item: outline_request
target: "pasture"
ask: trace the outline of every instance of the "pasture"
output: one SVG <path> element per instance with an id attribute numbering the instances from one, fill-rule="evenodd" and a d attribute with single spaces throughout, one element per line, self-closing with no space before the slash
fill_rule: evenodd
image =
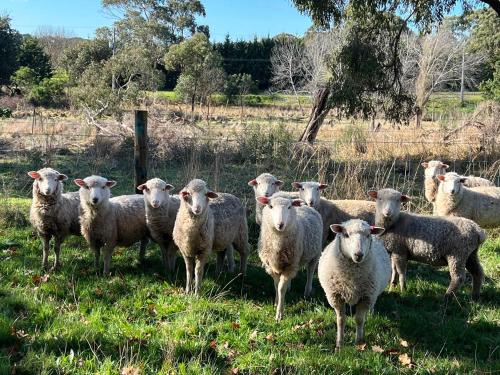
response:
<path id="1" fill-rule="evenodd" d="M 209 114 L 198 112 L 196 121 L 181 123 L 165 115 L 188 110 L 169 95 L 151 107 L 149 177 L 158 176 L 173 184 L 177 193 L 192 177 L 204 178 L 216 191 L 230 192 L 241 198 L 246 206 L 252 252 L 246 277 L 215 274 L 215 256 L 209 262 L 200 298 L 184 295 L 185 270 L 180 255 L 173 275 L 164 273 L 158 246 L 149 244 L 145 268 L 138 265 L 138 248 L 118 249 L 113 257 L 111 278 L 103 278 L 93 266 L 93 256 L 82 238 L 70 237 L 63 246 L 62 271 L 46 274 L 41 271 L 41 245 L 27 221 L 32 181 L 25 172 L 48 165 L 70 176 L 65 191 L 77 190 L 71 180 L 96 173 L 118 180 L 113 195 L 133 192 L 133 159 L 130 135 L 109 124 L 118 134 L 97 134 L 90 128 L 85 128 L 78 119 L 45 115 L 42 128 L 29 135 L 31 123 L 22 119 L 1 122 L 2 153 L 0 157 L 0 374 L 292 374 L 495 373 L 500 371 L 500 237 L 497 230 L 491 230 L 479 253 L 486 277 L 479 303 L 470 301 L 470 278 L 454 299 L 445 304 L 443 296 L 449 281 L 448 271 L 413 262 L 409 264 L 407 292 L 384 292 L 367 321 L 365 346 L 354 347 L 354 319 L 348 309 L 345 348 L 335 354 L 335 317 L 316 278 L 313 299 L 302 299 L 306 272 L 300 272 L 287 296 L 283 322 L 274 322 L 274 282 L 263 270 L 255 250 L 259 231 L 254 219 L 254 197 L 248 181 L 266 170 L 284 180 L 287 191 L 292 181 L 319 180 L 328 183 L 327 197 L 365 199 L 367 189 L 393 187 L 416 197 L 407 210 L 429 213 L 430 207 L 423 197 L 423 172 L 419 162 L 433 158 L 444 158 L 459 172 L 487 176 L 499 185 L 498 154 L 479 153 L 477 140 L 468 133 L 448 144 L 438 136 L 449 130 L 449 119 L 443 109 L 450 108 L 449 99 L 437 96 L 430 101 L 443 121 L 428 121 L 421 130 L 384 124 L 382 132 L 369 132 L 367 122 L 338 122 L 332 114 L 320 134 L 317 147 L 297 148 L 294 141 L 306 118 L 289 97 L 284 105 L 266 104 L 242 108 L 218 105 Z M 425 138 L 428 133 L 438 134 L 434 139 Z"/>

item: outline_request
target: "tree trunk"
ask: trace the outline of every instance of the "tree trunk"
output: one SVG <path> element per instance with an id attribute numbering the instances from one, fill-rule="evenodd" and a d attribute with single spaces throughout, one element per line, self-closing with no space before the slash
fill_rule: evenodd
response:
<path id="1" fill-rule="evenodd" d="M 316 137 L 323 122 L 330 109 L 328 106 L 328 99 L 330 92 L 330 88 L 322 88 L 315 93 L 314 101 L 310 116 L 306 127 L 299 140 L 301 142 L 307 142 L 311 144 L 315 141 Z"/>
<path id="2" fill-rule="evenodd" d="M 420 129 L 422 125 L 421 123 L 422 119 L 422 109 L 418 106 L 415 107 L 416 120 L 415 124 L 416 128 Z"/>
<path id="3" fill-rule="evenodd" d="M 195 104 L 195 95 L 192 95 L 191 100 L 191 114 L 193 115 Z"/>

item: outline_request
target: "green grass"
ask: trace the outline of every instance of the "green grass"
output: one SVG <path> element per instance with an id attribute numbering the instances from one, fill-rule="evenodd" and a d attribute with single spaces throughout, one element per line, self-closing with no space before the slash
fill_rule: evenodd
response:
<path id="1" fill-rule="evenodd" d="M 374 315 L 369 316 L 366 328 L 367 347 L 359 352 L 354 346 L 354 319 L 349 317 L 346 332 L 346 347 L 339 353 L 334 353 L 335 316 L 325 299 L 319 284 L 315 282 L 315 297 L 306 301 L 301 296 L 305 282 L 305 274 L 300 272 L 287 296 L 284 320 L 278 324 L 274 322 L 272 280 L 259 265 L 254 249 L 246 278 L 215 277 L 213 259 L 206 273 L 201 298 L 183 295 L 184 267 L 179 257 L 174 275 L 165 275 L 160 265 L 159 249 L 155 246 L 149 246 L 145 270 L 137 265 L 138 249 L 117 249 L 112 262 L 113 277 L 105 278 L 98 275 L 92 264 L 93 258 L 82 239 L 70 237 L 63 246 L 63 269 L 45 278 L 40 269 L 41 256 L 40 243 L 29 227 L 0 228 L 0 253 L 2 268 L 0 276 L 0 374 L 30 374 L 119 374 L 123 368 L 140 369 L 141 373 L 226 374 L 237 368 L 240 374 L 279 374 L 444 373 L 491 373 L 500 371 L 500 293 L 500 238 L 491 237 L 482 247 L 479 253 L 487 275 L 479 304 L 470 300 L 470 279 L 451 304 L 445 306 L 442 299 L 448 283 L 448 272 L 415 263 L 410 264 L 408 291 L 404 294 L 384 293 L 377 303 Z M 29 199 L 0 202 L 26 212 Z M 398 354 L 407 353 L 416 366 L 409 368 L 399 363 Z M 371 350 L 374 344 L 386 350 L 382 355 Z M 406 340 L 410 346 L 404 347 L 400 340 Z"/>

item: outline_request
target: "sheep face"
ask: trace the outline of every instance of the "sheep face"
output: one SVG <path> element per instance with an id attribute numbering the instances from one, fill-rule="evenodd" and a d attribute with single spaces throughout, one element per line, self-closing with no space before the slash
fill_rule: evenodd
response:
<path id="1" fill-rule="evenodd" d="M 175 187 L 158 178 L 154 178 L 149 180 L 145 183 L 138 186 L 137 188 L 142 191 L 145 198 L 146 203 L 153 208 L 158 208 L 164 205 L 169 202 L 170 191 Z"/>
<path id="2" fill-rule="evenodd" d="M 376 200 L 376 211 L 377 223 L 382 221 L 385 227 L 397 221 L 401 210 L 401 202 L 408 202 L 411 198 L 393 189 L 382 189 L 378 191 L 369 191 L 368 194 L 370 197 Z"/>
<path id="3" fill-rule="evenodd" d="M 425 169 L 424 173 L 426 178 L 435 178 L 439 175 L 444 174 L 446 173 L 446 169 L 449 168 L 449 165 L 445 164 L 440 161 L 434 160 L 432 160 L 428 162 L 425 162 L 421 164 Z"/>
<path id="4" fill-rule="evenodd" d="M 81 201 L 86 202 L 88 205 L 97 207 L 103 203 L 108 201 L 110 197 L 110 188 L 116 185 L 116 181 L 108 180 L 106 178 L 98 176 L 91 176 L 84 179 L 75 179 L 75 183 L 80 187 L 80 197 Z"/>
<path id="5" fill-rule="evenodd" d="M 339 241 L 339 250 L 346 258 L 350 259 L 355 263 L 361 263 L 364 261 L 371 250 L 372 239 L 372 235 L 380 236 L 384 232 L 384 228 L 371 226 L 363 220 L 354 219 L 341 224 L 332 224 L 330 227 L 333 232 L 337 234 L 336 241 Z"/>
<path id="6" fill-rule="evenodd" d="M 263 173 L 256 178 L 248 182 L 248 185 L 253 187 L 256 198 L 261 196 L 266 197 L 271 197 L 274 193 L 278 192 L 283 184 L 283 181 L 277 179 L 272 175 L 268 173 Z"/>
<path id="7" fill-rule="evenodd" d="M 180 194 L 184 202 L 188 207 L 192 214 L 196 216 L 200 215 L 206 211 L 208 206 L 209 199 L 213 199 L 219 197 L 216 193 L 209 190 L 205 182 L 199 179 L 195 179 L 190 182 L 181 192 Z"/>
<path id="8" fill-rule="evenodd" d="M 462 189 L 462 185 L 466 180 L 466 178 L 459 175 L 453 172 L 449 172 L 444 175 L 438 175 L 438 178 L 441 182 L 442 188 L 444 192 L 451 195 L 455 195 L 459 193 Z"/>
<path id="9" fill-rule="evenodd" d="M 270 216 L 273 224 L 274 229 L 280 232 L 284 231 L 295 222 L 296 216 L 296 212 L 295 207 L 300 207 L 303 203 L 303 201 L 299 199 L 294 200 L 284 197 L 279 196 L 273 198 L 263 197 L 259 197 L 255 199 L 262 204 L 267 206 L 267 208 L 270 212 Z"/>
<path id="10" fill-rule="evenodd" d="M 28 172 L 28 175 L 35 180 L 34 185 L 35 189 L 42 195 L 49 196 L 57 194 L 61 189 L 61 182 L 68 179 L 66 175 L 62 174 L 55 170 L 50 168 L 44 168 L 37 171 L 32 171 Z"/>
<path id="11" fill-rule="evenodd" d="M 295 188 L 299 190 L 299 197 L 310 207 L 316 208 L 319 204 L 320 201 L 321 191 L 325 189 L 328 185 L 315 182 L 293 182 L 292 185 Z"/>

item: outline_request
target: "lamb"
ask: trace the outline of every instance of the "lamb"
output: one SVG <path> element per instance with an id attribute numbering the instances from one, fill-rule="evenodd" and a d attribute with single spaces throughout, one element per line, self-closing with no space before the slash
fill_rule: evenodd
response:
<path id="1" fill-rule="evenodd" d="M 48 259 L 50 248 L 50 240 L 54 237 L 54 248 L 55 258 L 52 270 L 55 270 L 61 267 L 60 254 L 61 246 L 65 238 L 70 234 L 77 235 L 81 235 L 79 223 L 79 209 L 80 199 L 78 193 L 63 193 L 63 183 L 68 177 L 51 168 L 44 168 L 37 171 L 31 171 L 27 173 L 33 179 L 32 200 L 30 211 L 30 222 L 43 242 L 43 247 L 42 266 L 44 270 L 48 270 Z"/>
<path id="2" fill-rule="evenodd" d="M 217 251 L 217 272 L 221 271 L 225 256 L 228 256 L 229 269 L 231 273 L 235 263 L 232 259 L 233 247 L 240 253 L 240 273 L 245 274 L 248 251 L 248 232 L 245 209 L 240 200 L 231 194 L 221 193 L 216 193 L 208 189 L 207 185 L 203 180 L 194 179 L 180 192 L 181 200 L 179 211 L 176 218 L 173 233 L 173 238 L 184 259 L 186 267 L 186 293 L 190 293 L 194 290 L 194 294 L 198 295 L 200 290 L 204 267 L 212 250 Z"/>
<path id="3" fill-rule="evenodd" d="M 75 183 L 80 187 L 80 219 L 81 231 L 90 248 L 95 254 L 95 266 L 99 267 L 101 247 L 103 251 L 104 259 L 103 275 L 109 275 L 111 259 L 113 251 L 116 246 L 128 247 L 140 241 L 140 260 L 143 262 L 148 239 L 148 229 L 146 223 L 144 200 L 143 196 L 138 194 L 132 195 L 126 195 L 110 198 L 110 188 L 116 185 L 116 181 L 108 180 L 104 177 L 92 175 L 83 179 L 75 179 Z"/>
<path id="4" fill-rule="evenodd" d="M 468 188 L 462 185 L 465 178 L 453 172 L 444 174 L 437 177 L 441 181 L 436 198 L 434 209 L 434 214 L 441 216 L 455 216 L 464 217 L 472 220 L 481 226 L 486 227 L 494 227 L 500 225 L 500 187 L 485 186 L 472 188 Z"/>
<path id="5" fill-rule="evenodd" d="M 389 283 L 391 272 L 390 258 L 383 244 L 377 237 L 384 232 L 384 228 L 371 226 L 363 220 L 353 219 L 341 224 L 334 224 L 330 226 L 331 230 L 337 234 L 335 240 L 327 246 L 323 252 L 319 261 L 318 272 L 319 281 L 325 293 L 329 303 L 335 310 L 337 318 L 337 329 L 336 350 L 340 349 L 343 344 L 346 317 L 345 310 L 345 304 L 356 305 L 356 344 L 364 343 L 364 327 L 367 312 L 372 310 L 378 297 L 384 290 Z"/>
<path id="6" fill-rule="evenodd" d="M 321 191 L 325 189 L 328 185 L 316 182 L 293 182 L 292 186 L 299 190 L 299 196 L 308 206 L 316 209 L 321 215 L 323 222 L 323 242 L 325 245 L 331 232 L 330 225 L 347 221 L 351 219 L 358 218 L 373 224 L 375 217 L 375 203 L 370 201 L 362 200 L 329 200 L 321 197 Z"/>
<path id="7" fill-rule="evenodd" d="M 162 253 L 163 264 L 169 273 L 174 271 L 177 248 L 174 243 L 172 235 L 176 217 L 180 204 L 180 200 L 178 195 L 171 196 L 170 192 L 173 188 L 173 186 L 158 178 L 153 178 L 142 184 L 137 187 L 138 190 L 142 191 L 144 198 L 146 222 L 150 234 L 150 238 L 159 245 Z"/>
<path id="8" fill-rule="evenodd" d="M 435 266 L 448 266 L 451 280 L 445 296 L 447 298 L 458 290 L 465 279 L 465 269 L 471 273 L 473 280 L 472 296 L 474 300 L 478 299 L 484 275 L 478 256 L 479 245 L 486 240 L 486 234 L 479 226 L 471 220 L 457 217 L 439 217 L 401 212 L 401 202 L 407 202 L 411 198 L 393 189 L 384 189 L 377 191 L 369 191 L 368 195 L 377 200 L 376 225 L 386 228 L 382 238 L 387 249 L 391 254 L 392 265 L 391 288 L 396 286 L 396 277 L 399 273 L 399 280 L 401 291 L 406 289 L 406 268 L 408 259 Z"/>
<path id="9" fill-rule="evenodd" d="M 450 165 L 445 164 L 440 161 L 436 160 L 430 160 L 432 161 L 420 163 L 424 169 L 425 178 L 424 179 L 424 191 L 425 197 L 429 202 L 433 203 L 435 200 L 439 184 L 438 175 L 446 173 L 446 169 L 448 169 Z"/>
<path id="10" fill-rule="evenodd" d="M 431 160 L 431 161 L 420 164 L 425 168 L 425 177 L 424 182 L 425 196 L 428 201 L 432 203 L 434 202 L 438 191 L 439 182 L 438 177 L 440 175 L 444 175 L 449 167 L 449 165 L 445 164 L 440 161 L 435 160 Z M 469 187 L 490 186 L 494 186 L 494 183 L 487 179 L 470 175 L 471 176 L 461 176 L 464 186 Z"/>
<path id="11" fill-rule="evenodd" d="M 288 194 L 281 192 L 274 194 L 270 197 L 258 197 L 257 201 L 265 206 L 262 213 L 262 222 L 258 245 L 258 253 L 266 272 L 273 278 L 276 295 L 276 321 L 281 321 L 284 313 L 285 294 L 290 282 L 296 275 L 300 267 L 307 266 L 307 280 L 304 294 L 307 298 L 312 292 L 312 283 L 321 252 L 322 244 L 322 232 L 323 224 L 320 214 L 314 209 L 303 205 L 303 201 L 299 199 L 294 199 Z"/>

